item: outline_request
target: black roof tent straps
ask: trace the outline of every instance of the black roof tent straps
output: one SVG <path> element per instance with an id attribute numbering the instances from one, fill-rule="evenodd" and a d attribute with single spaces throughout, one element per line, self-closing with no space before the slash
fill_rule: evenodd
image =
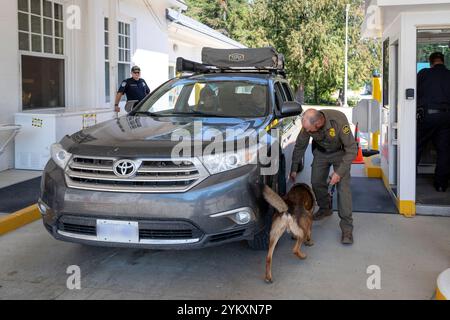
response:
<path id="1" fill-rule="evenodd" d="M 188 72 L 197 74 L 200 73 L 214 73 L 237 72 L 262 73 L 274 73 L 285 77 L 284 62 L 284 56 L 277 53 L 271 46 L 266 48 L 240 49 L 223 49 L 203 48 L 202 53 L 202 63 L 187 60 L 181 57 L 177 58 L 176 68 L 177 72 L 182 73 Z"/>

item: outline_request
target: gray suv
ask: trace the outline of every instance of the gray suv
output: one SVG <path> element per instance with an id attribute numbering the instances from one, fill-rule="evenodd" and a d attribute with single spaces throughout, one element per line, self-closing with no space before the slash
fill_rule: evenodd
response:
<path id="1" fill-rule="evenodd" d="M 280 128 L 281 136 L 292 127 L 295 119 L 301 112 L 301 106 L 295 101 L 282 69 L 276 67 L 260 68 L 220 67 L 195 63 L 179 58 L 176 69 L 184 74 L 163 84 L 122 117 L 102 123 L 63 138 L 59 143 L 52 145 L 51 157 L 43 173 L 39 206 L 45 227 L 55 239 L 85 244 L 124 247 L 137 247 L 155 249 L 193 249 L 235 241 L 247 240 L 251 248 L 262 249 L 267 247 L 272 212 L 262 197 L 262 185 L 267 184 L 280 193 L 285 193 L 285 163 L 282 150 L 269 132 L 273 128 Z M 257 151 L 246 143 L 247 148 L 239 148 L 240 140 L 248 141 L 248 134 L 267 138 L 266 150 L 276 158 L 276 170 L 269 174 L 262 174 L 262 170 L 270 165 L 253 160 Z M 214 146 L 227 146 L 226 151 L 206 152 L 213 141 L 221 141 Z M 232 57 L 234 61 L 240 57 L 238 52 Z M 242 133 L 228 136 L 230 131 Z"/>

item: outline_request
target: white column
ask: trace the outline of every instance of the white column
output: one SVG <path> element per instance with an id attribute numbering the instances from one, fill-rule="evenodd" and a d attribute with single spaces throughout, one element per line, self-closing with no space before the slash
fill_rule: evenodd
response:
<path id="1" fill-rule="evenodd" d="M 398 139 L 399 143 L 398 152 L 398 164 L 399 177 L 398 185 L 399 199 L 403 201 L 415 201 L 416 179 L 416 100 L 406 100 L 406 89 L 411 88 L 416 89 L 416 81 L 417 77 L 416 68 L 416 64 L 417 60 L 416 55 L 417 31 L 414 20 L 407 16 L 403 16 L 401 22 L 401 34 L 399 50 L 399 90 Z M 417 89 L 415 93 L 417 97 Z"/>
<path id="2" fill-rule="evenodd" d="M 115 96 L 116 96 L 118 80 L 117 77 L 118 51 L 118 0 L 109 0 L 109 47 L 110 75 L 110 100 L 111 108 L 114 108 Z"/>
<path id="3" fill-rule="evenodd" d="M 78 74 L 79 58 L 77 52 L 77 48 L 79 44 L 77 37 L 80 31 L 75 29 L 71 29 L 66 27 L 67 19 L 65 21 L 64 26 L 64 53 L 66 57 L 65 62 L 65 100 L 66 110 L 73 110 L 78 105 L 79 101 L 77 97 L 77 78 Z M 81 3 L 77 0 L 73 0 L 65 3 L 64 6 L 64 10 L 67 10 L 67 7 L 71 5 L 77 5 L 81 7 Z M 68 15 L 64 15 L 66 19 Z"/>
<path id="4" fill-rule="evenodd" d="M 89 108 L 99 108 L 104 106 L 105 96 L 104 91 L 103 75 L 105 71 L 104 62 L 104 29 L 103 25 L 104 23 L 101 12 L 101 1 L 87 1 L 87 12 L 88 16 L 86 29 L 88 28 L 87 36 L 88 42 L 87 48 L 89 52 L 87 56 L 89 65 L 89 69 L 87 77 L 89 83 L 90 83 L 88 95 Z"/>

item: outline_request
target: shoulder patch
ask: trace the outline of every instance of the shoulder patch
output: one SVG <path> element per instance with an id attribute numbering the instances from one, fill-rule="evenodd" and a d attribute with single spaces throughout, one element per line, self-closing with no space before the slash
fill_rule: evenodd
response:
<path id="1" fill-rule="evenodd" d="M 349 125 L 345 125 L 342 130 L 344 134 L 349 135 L 351 131 Z"/>
<path id="2" fill-rule="evenodd" d="M 121 85 L 123 87 L 125 87 L 127 85 L 127 81 L 123 81 Z"/>

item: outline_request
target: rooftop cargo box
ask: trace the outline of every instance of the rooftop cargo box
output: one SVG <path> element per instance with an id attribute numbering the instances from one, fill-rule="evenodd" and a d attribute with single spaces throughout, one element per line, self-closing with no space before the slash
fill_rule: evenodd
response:
<path id="1" fill-rule="evenodd" d="M 274 48 L 270 47 L 260 48 L 230 49 L 217 49 L 205 47 L 202 51 L 202 60 L 204 64 L 214 66 L 221 68 L 245 68 L 268 69 L 276 69 L 280 70 L 284 69 L 284 59 L 282 55 L 277 53 Z"/>

